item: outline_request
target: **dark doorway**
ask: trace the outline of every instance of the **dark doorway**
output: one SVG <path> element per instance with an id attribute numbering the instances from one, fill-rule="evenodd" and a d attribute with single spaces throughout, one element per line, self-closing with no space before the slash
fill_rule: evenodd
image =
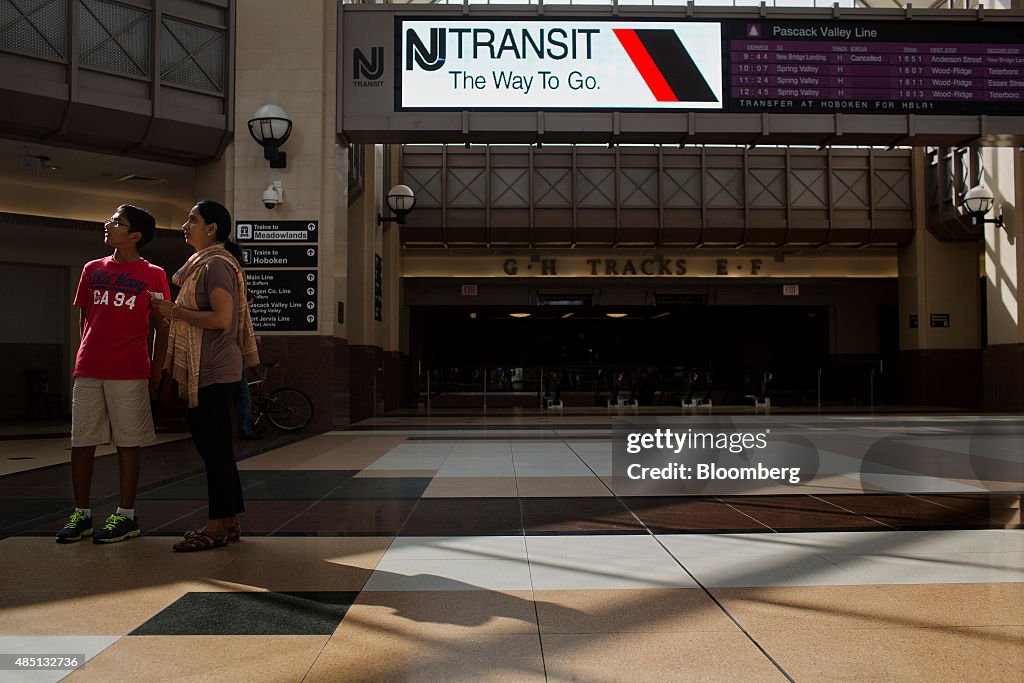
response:
<path id="1" fill-rule="evenodd" d="M 470 368 L 518 367 L 527 368 L 621 368 L 639 372 L 641 368 L 696 370 L 711 373 L 718 403 L 742 403 L 762 380 L 769 371 L 774 391 L 791 394 L 792 401 L 802 404 L 814 390 L 817 370 L 828 353 L 829 310 L 823 306 L 742 306 L 655 308 L 544 307 L 527 309 L 493 308 L 469 312 L 466 308 L 415 307 L 411 310 L 412 354 L 427 367 Z M 530 316 L 517 318 L 511 314 L 530 312 Z"/>

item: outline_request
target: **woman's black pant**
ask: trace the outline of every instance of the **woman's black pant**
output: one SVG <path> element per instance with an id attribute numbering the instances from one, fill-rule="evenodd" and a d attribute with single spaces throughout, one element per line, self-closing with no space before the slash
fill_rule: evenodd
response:
<path id="1" fill-rule="evenodd" d="M 212 520 L 229 518 L 244 511 L 241 484 L 233 450 L 231 407 L 237 382 L 208 385 L 199 389 L 197 407 L 188 409 L 188 420 L 194 443 L 205 465 L 207 474 L 209 509 L 208 518 Z"/>

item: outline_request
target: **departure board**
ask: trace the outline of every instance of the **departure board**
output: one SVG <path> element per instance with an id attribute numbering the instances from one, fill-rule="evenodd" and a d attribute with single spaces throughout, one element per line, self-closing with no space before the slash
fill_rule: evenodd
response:
<path id="1" fill-rule="evenodd" d="M 1003 23 L 923 22 L 791 21 L 748 20 L 727 22 L 725 49 L 729 66 L 729 112 L 940 114 L 1024 114 L 1024 25 Z"/>

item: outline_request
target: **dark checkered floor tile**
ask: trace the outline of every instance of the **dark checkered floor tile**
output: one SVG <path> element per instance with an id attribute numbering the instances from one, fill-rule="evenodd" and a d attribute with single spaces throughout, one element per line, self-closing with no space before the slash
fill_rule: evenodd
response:
<path id="1" fill-rule="evenodd" d="M 189 592 L 133 631 L 130 635 L 329 635 L 333 633 L 356 598 L 358 592 Z"/>

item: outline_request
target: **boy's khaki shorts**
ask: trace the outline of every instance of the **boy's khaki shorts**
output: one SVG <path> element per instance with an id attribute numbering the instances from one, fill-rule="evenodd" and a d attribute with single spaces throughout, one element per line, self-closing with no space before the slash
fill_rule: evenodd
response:
<path id="1" fill-rule="evenodd" d="M 119 447 L 135 447 L 151 443 L 155 438 L 147 379 L 122 380 L 111 380 L 75 377 L 72 399 L 72 447 L 94 446 L 110 442 Z"/>

